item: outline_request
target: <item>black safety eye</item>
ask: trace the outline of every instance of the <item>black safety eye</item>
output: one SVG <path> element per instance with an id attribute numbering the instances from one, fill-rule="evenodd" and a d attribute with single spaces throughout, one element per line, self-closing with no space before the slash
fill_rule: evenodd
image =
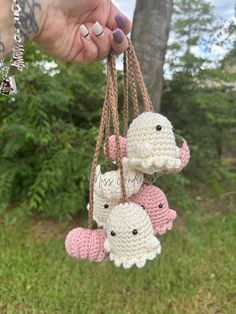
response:
<path id="1" fill-rule="evenodd" d="M 175 134 L 176 131 L 174 127 L 172 127 L 172 130 Z"/>
<path id="2" fill-rule="evenodd" d="M 108 204 L 104 204 L 104 208 L 108 208 L 110 206 Z"/>
<path id="3" fill-rule="evenodd" d="M 111 236 L 115 236 L 117 234 L 113 231 L 111 231 Z"/>
<path id="4" fill-rule="evenodd" d="M 156 128 L 157 131 L 161 131 L 162 128 L 161 125 L 157 125 Z"/>
<path id="5" fill-rule="evenodd" d="M 140 206 L 145 210 L 145 206 L 143 205 Z"/>
<path id="6" fill-rule="evenodd" d="M 158 206 L 159 208 L 163 208 L 163 204 L 161 202 Z"/>
<path id="7" fill-rule="evenodd" d="M 137 235 L 138 234 L 138 230 L 136 229 L 135 228 L 132 232 L 133 235 Z"/>

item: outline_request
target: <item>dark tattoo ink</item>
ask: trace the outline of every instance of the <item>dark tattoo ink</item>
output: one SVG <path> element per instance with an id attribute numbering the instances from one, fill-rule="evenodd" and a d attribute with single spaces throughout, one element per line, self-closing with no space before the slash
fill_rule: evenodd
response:
<path id="1" fill-rule="evenodd" d="M 35 34 L 39 31 L 39 27 L 38 23 L 36 19 L 36 11 L 40 11 L 42 8 L 39 1 L 33 0 L 19 0 L 20 8 L 21 6 L 20 18 L 21 28 L 20 32 L 23 40 L 25 42 L 29 40 L 30 34 L 35 33 Z"/>
<path id="2" fill-rule="evenodd" d="M 1 35 L 0 37 L 0 53 L 3 53 L 5 50 L 5 46 L 3 42 L 1 40 Z"/>
<path id="3" fill-rule="evenodd" d="M 5 50 L 5 46 L 3 42 L 0 42 L 0 53 L 3 53 Z"/>

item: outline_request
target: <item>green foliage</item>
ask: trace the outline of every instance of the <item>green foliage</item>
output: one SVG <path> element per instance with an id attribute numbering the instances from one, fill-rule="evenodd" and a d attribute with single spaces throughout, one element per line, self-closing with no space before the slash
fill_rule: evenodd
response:
<path id="1" fill-rule="evenodd" d="M 235 175 L 231 174 L 229 166 L 225 165 L 223 158 L 224 148 L 230 141 L 232 144 L 232 148 L 235 144 L 235 138 L 231 128 L 236 127 L 236 92 L 227 85 L 224 85 L 222 81 L 220 87 L 214 86 L 215 81 L 208 79 L 211 77 L 209 69 L 206 74 L 204 70 L 198 77 L 183 73 L 179 73 L 174 76 L 172 81 L 165 83 L 169 86 L 163 97 L 162 112 L 169 117 L 177 131 L 177 133 L 185 137 L 189 144 L 191 149 L 191 162 L 181 175 L 187 179 L 187 184 L 198 186 L 203 184 L 208 185 L 218 194 L 224 193 L 222 182 L 233 179 L 235 179 Z M 213 70 L 215 80 L 217 73 L 222 77 L 222 70 Z M 177 185 L 172 182 L 174 190 Z"/>
<path id="2" fill-rule="evenodd" d="M 220 64 L 209 67 L 206 58 L 200 58 L 191 53 L 191 48 L 197 45 L 202 35 L 209 39 L 219 28 L 219 24 L 214 14 L 212 5 L 206 1 L 176 0 L 175 5 L 175 14 L 173 20 L 174 39 L 169 52 L 175 60 L 170 59 L 168 64 L 172 75 L 171 80 L 166 80 L 162 102 L 162 111 L 172 122 L 178 134 L 186 138 L 191 150 L 191 162 L 184 171 L 170 180 L 167 176 L 157 182 L 165 191 L 169 191 L 170 199 L 183 209 L 191 209 L 191 202 L 185 188 L 188 187 L 191 192 L 198 190 L 204 193 L 212 192 L 221 198 L 226 188 L 236 177 L 231 171 L 230 165 L 224 162 L 224 156 L 226 148 L 229 154 L 233 155 L 233 148 L 235 144 L 235 136 L 233 132 L 236 125 L 236 73 L 231 69 L 235 63 L 235 48 L 232 42 L 232 49 Z"/>
<path id="3" fill-rule="evenodd" d="M 63 218 L 72 214 L 85 207 L 87 199 L 89 173 L 99 121 L 101 104 L 103 100 L 105 81 L 103 64 L 99 63 L 89 66 L 55 63 L 30 45 L 26 54 L 27 65 L 26 70 L 18 78 L 20 92 L 13 98 L 0 98 L 0 140 L 1 144 L 0 149 L 0 211 L 4 212 L 9 206 L 21 207 L 25 212 L 33 210 L 42 212 L 47 215 Z"/>
<path id="4" fill-rule="evenodd" d="M 196 57 L 192 51 L 192 49 L 198 45 L 200 39 L 206 35 L 209 36 L 213 35 L 220 27 L 218 24 L 214 15 L 213 7 L 210 2 L 203 0 L 176 0 L 174 3 L 174 13 L 172 21 L 172 33 L 173 41 L 169 47 L 169 59 L 168 61 L 171 71 L 189 71 L 193 73 L 197 72 L 204 62 L 206 64 L 207 60 Z"/>

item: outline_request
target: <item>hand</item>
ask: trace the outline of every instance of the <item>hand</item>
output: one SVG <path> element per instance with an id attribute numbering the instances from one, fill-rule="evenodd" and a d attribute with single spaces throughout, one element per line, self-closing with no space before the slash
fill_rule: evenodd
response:
<path id="1" fill-rule="evenodd" d="M 42 0 L 47 2 L 47 11 L 39 34 L 33 39 L 45 52 L 62 60 L 85 64 L 107 57 L 111 49 L 114 49 L 118 54 L 124 51 L 128 46 L 127 38 L 125 34 L 129 33 L 131 29 L 131 23 L 128 18 L 121 14 L 110 0 L 50 0 L 52 1 Z M 98 31 L 105 32 L 99 36 Z M 85 38 L 86 32 L 88 32 Z M 32 1 L 36 3 L 37 1 Z"/>

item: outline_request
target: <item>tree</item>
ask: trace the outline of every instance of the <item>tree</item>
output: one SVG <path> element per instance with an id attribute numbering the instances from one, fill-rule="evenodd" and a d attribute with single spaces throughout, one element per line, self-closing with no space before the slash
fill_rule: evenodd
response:
<path id="1" fill-rule="evenodd" d="M 200 39 L 206 37 L 210 42 L 219 27 L 217 24 L 214 14 L 213 6 L 208 2 L 204 0 L 176 0 L 174 4 L 174 12 L 172 26 L 172 42 L 169 46 L 169 56 L 168 61 L 171 72 L 177 72 L 182 70 L 195 72 L 207 61 L 205 57 L 203 58 L 197 57 L 194 50 L 199 48 L 199 43 Z"/>
<path id="2" fill-rule="evenodd" d="M 145 82 L 152 98 L 156 111 L 160 111 L 160 106 L 163 82 L 163 69 L 170 27 L 173 3 L 172 0 L 151 0 L 147 1 L 143 0 L 137 0 L 134 14 L 132 34 L 132 38 L 143 73 Z"/>
<path id="3" fill-rule="evenodd" d="M 205 1 L 186 0 L 180 0 L 176 2 L 173 26 L 173 31 L 175 35 L 175 40 L 171 45 L 173 58 L 171 79 L 165 81 L 165 87 L 163 95 L 163 113 L 169 117 L 175 128 L 178 135 L 183 135 L 189 143 L 191 150 L 191 162 L 186 171 L 180 174 L 188 179 L 190 184 L 193 179 L 195 188 L 199 181 L 201 189 L 204 183 L 211 186 L 219 196 L 224 193 L 224 182 L 230 183 L 229 179 L 235 179 L 235 176 L 230 170 L 231 165 L 225 163 L 223 152 L 226 143 L 229 143 L 227 148 L 232 152 L 232 147 L 235 146 L 235 136 L 232 131 L 236 125 L 236 93 L 235 88 L 236 72 L 232 70 L 235 63 L 235 46 L 231 45 L 231 50 L 222 62 L 218 62 L 215 66 L 210 68 L 205 66 L 206 59 L 194 55 L 193 50 L 199 43 L 199 39 L 203 35 L 211 41 L 214 34 L 218 33 L 219 22 L 214 16 L 213 7 Z M 224 28 L 225 23 L 222 21 L 221 29 L 225 32 L 231 33 L 231 28 Z M 175 188 L 173 181 L 171 181 L 171 186 Z"/>

